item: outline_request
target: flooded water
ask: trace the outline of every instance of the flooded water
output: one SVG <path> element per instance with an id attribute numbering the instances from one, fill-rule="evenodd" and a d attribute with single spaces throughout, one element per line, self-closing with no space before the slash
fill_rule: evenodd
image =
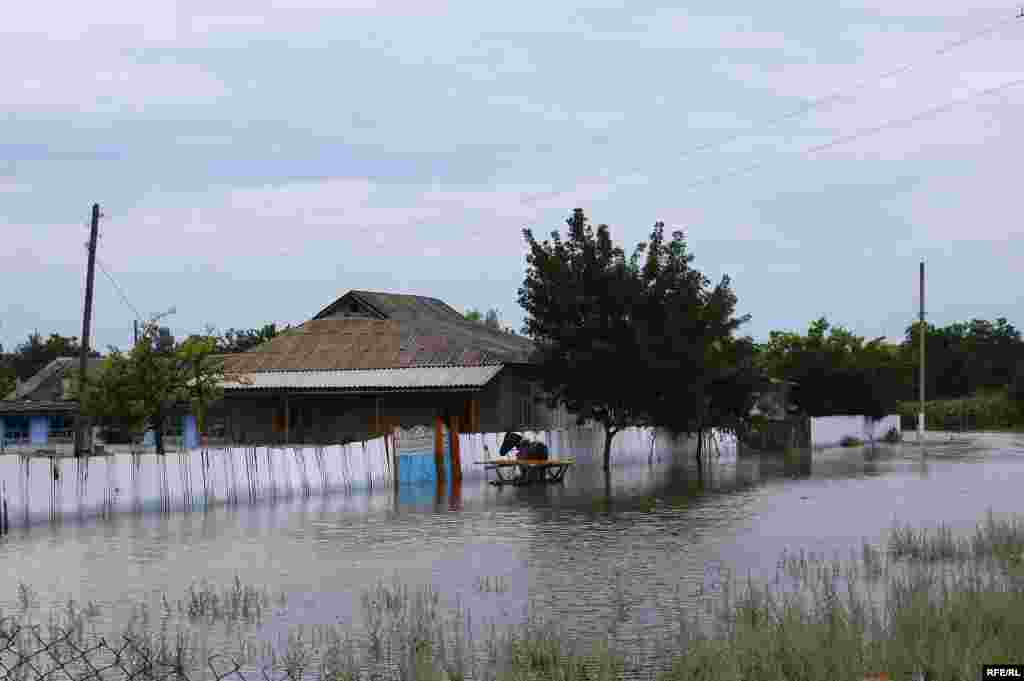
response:
<path id="1" fill-rule="evenodd" d="M 227 587 L 234 579 L 288 594 L 287 604 L 255 635 L 272 637 L 293 626 L 360 621 L 359 595 L 380 580 L 395 577 L 412 587 L 432 583 L 449 607 L 460 601 L 478 621 L 517 621 L 527 601 L 577 634 L 603 635 L 614 628 L 617 641 L 640 654 L 684 611 L 699 611 L 709 576 L 725 568 L 738 575 L 771 579 L 783 549 L 847 554 L 865 541 L 882 543 L 895 522 L 927 527 L 942 523 L 967 533 L 990 509 L 997 513 L 1024 513 L 1024 437 L 976 433 L 951 442 L 934 433 L 924 451 L 914 443 L 816 451 L 801 463 L 771 455 L 737 457 L 729 450 L 703 471 L 693 466 L 688 450 L 660 447 L 652 463 L 639 447 L 606 477 L 597 462 L 583 458 L 560 485 L 496 488 L 477 475 L 456 486 L 391 489 L 383 468 L 346 477 L 336 451 L 286 460 L 282 452 L 255 451 L 259 470 L 213 455 L 209 461 L 165 459 L 90 461 L 87 469 L 71 460 L 61 463 L 58 482 L 48 460 L 30 462 L 27 478 L 21 461 L 5 456 L 0 468 L 10 502 L 11 533 L 0 541 L 0 609 L 17 610 L 19 582 L 32 587 L 44 607 L 72 600 L 98 604 L 103 622 L 114 630 L 140 601 L 154 604 L 159 593 L 178 598 L 197 580 Z M 231 640 L 235 633 L 219 629 L 208 634 L 210 644 Z M 476 588 L 480 577 L 500 578 L 498 591 Z"/>

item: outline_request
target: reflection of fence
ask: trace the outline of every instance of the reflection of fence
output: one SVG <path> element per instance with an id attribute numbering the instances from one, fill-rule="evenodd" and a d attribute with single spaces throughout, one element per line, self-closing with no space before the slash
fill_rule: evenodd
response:
<path id="1" fill-rule="evenodd" d="M 764 451 L 783 451 L 789 448 L 803 449 L 811 446 L 811 428 L 810 419 L 804 418 L 793 418 L 784 420 L 773 420 L 760 423 L 747 437 L 745 441 L 748 446 Z"/>

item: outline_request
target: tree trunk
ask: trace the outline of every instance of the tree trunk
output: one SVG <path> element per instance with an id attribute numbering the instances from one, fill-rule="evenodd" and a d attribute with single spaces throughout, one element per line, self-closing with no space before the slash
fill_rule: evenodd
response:
<path id="1" fill-rule="evenodd" d="M 160 415 L 153 419 L 154 442 L 157 455 L 165 455 L 164 432 L 164 423 L 165 419 Z"/>
<path id="2" fill-rule="evenodd" d="M 607 473 L 610 469 L 610 451 L 613 438 L 618 431 L 616 429 L 605 426 L 605 434 L 603 458 L 603 470 Z"/>
<path id="3" fill-rule="evenodd" d="M 703 450 L 703 445 L 704 437 L 702 428 L 697 428 L 697 444 L 696 457 L 699 468 L 702 465 L 703 457 L 702 458 Z"/>

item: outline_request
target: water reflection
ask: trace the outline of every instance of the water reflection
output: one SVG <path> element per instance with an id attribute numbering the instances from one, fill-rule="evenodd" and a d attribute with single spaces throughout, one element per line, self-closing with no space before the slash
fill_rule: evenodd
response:
<path id="1" fill-rule="evenodd" d="M 125 603 L 151 600 L 160 590 L 179 598 L 194 579 L 226 584 L 237 575 L 246 583 L 284 590 L 292 596 L 283 618 L 272 627 L 359 620 L 359 592 L 395 574 L 409 585 L 434 584 L 451 608 L 458 598 L 480 622 L 518 620 L 526 602 L 578 633 L 607 633 L 643 652 L 680 610 L 702 611 L 716 571 L 771 578 L 781 550 L 804 548 L 828 554 L 882 539 L 894 520 L 927 525 L 942 521 L 970 530 L 989 507 L 999 512 L 1022 510 L 1014 478 L 1024 472 L 1024 449 L 1015 439 L 986 438 L 930 445 L 925 458 L 915 444 L 805 452 L 800 456 L 743 454 L 695 466 L 689 453 L 660 451 L 655 461 L 615 465 L 607 476 L 598 464 L 575 467 L 562 485 L 494 487 L 479 479 L 398 488 L 357 486 L 329 451 L 285 458 L 284 452 L 252 448 L 234 459 L 212 452 L 190 457 L 111 457 L 87 460 L 0 460 L 0 470 L 22 521 L 0 546 L 0 566 L 10 578 L 0 588 L 0 608 L 15 604 L 17 582 L 24 581 L 55 602 L 71 598 L 108 604 L 105 616 L 111 624 L 128 617 Z M 500 593 L 475 588 L 482 576 L 503 580 Z"/>

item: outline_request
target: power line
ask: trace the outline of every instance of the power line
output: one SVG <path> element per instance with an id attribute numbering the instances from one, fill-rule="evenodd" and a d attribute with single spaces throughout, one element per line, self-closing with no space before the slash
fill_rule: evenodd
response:
<path id="1" fill-rule="evenodd" d="M 824 151 L 894 128 L 910 125 L 947 112 L 975 98 L 995 95 L 1005 90 L 1024 84 L 1024 78 L 1022 78 L 989 88 L 973 92 L 965 97 L 948 102 L 942 105 L 924 110 L 906 118 L 893 120 L 832 139 L 828 142 L 803 149 L 797 152 L 801 155 L 810 155 Z M 771 161 L 764 160 L 721 174 L 699 179 L 684 186 L 685 189 L 691 190 L 704 185 L 714 183 L 751 172 L 769 164 Z"/>
<path id="2" fill-rule="evenodd" d="M 827 104 L 841 99 L 845 96 L 863 89 L 868 86 L 910 72 L 924 61 L 924 58 L 883 72 L 875 77 L 859 81 L 848 87 L 839 89 L 828 95 L 818 97 L 793 110 L 774 118 L 765 120 L 761 126 L 773 127 L 788 120 L 798 118 Z M 1004 26 L 1013 23 L 1019 23 L 1024 14 L 1018 13 L 963 37 L 947 42 L 926 56 L 927 60 L 945 54 L 981 38 L 989 36 Z M 746 130 L 715 141 L 710 141 L 691 148 L 680 155 L 681 160 L 701 151 L 724 146 L 745 136 L 753 134 L 754 130 Z"/>
<path id="3" fill-rule="evenodd" d="M 109 273 L 101 260 L 97 257 L 97 263 L 104 274 L 111 282 L 124 303 L 132 310 L 138 320 L 142 320 L 142 316 L 138 311 L 131 303 L 128 299 L 123 290 L 114 279 L 112 275 Z"/>

